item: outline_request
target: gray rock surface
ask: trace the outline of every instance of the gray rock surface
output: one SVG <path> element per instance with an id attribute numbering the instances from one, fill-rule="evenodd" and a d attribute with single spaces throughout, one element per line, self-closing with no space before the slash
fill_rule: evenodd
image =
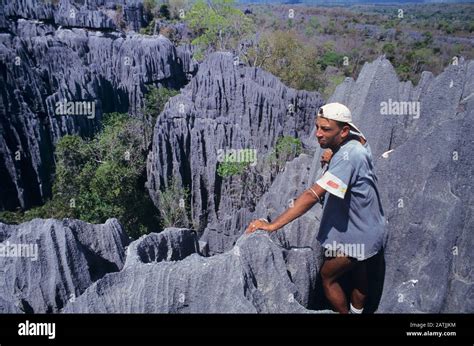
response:
<path id="1" fill-rule="evenodd" d="M 127 253 L 125 267 L 131 266 L 136 263 L 147 263 L 165 261 L 176 261 L 181 260 L 193 253 L 199 253 L 199 249 L 196 231 L 192 230 L 173 228 L 167 228 L 163 231 L 159 233 L 152 233 L 143 236 L 129 245 L 127 249 Z"/>
<path id="2" fill-rule="evenodd" d="M 471 182 L 473 140 L 469 135 L 473 119 L 474 87 L 473 62 L 460 60 L 459 65 L 449 65 L 443 73 L 436 77 L 425 71 L 418 85 L 414 87 L 410 82 L 400 82 L 389 60 L 380 58 L 365 65 L 356 81 L 348 78 L 339 86 L 328 102 L 343 102 L 352 110 L 354 121 L 368 138 L 374 158 L 385 214 L 388 221 L 385 258 L 374 259 L 374 275 L 371 284 L 376 292 L 373 302 L 380 312 L 474 312 L 473 291 L 472 257 L 468 249 L 473 241 Z M 210 254 L 222 253 L 230 249 L 252 219 L 263 217 L 273 219 L 288 207 L 289 201 L 317 180 L 321 152 L 313 136 L 303 140 L 310 155 L 303 154 L 287 164 L 284 171 L 278 175 L 269 189 L 260 199 L 254 211 L 245 208 L 230 210 L 217 221 L 209 224 L 200 239 L 207 247 Z M 322 208 L 317 205 L 303 216 L 270 236 L 276 243 L 286 247 L 305 247 L 320 251 L 316 238 Z M 419 114 L 382 114 L 381 102 L 419 102 Z M 378 291 L 383 283 L 383 295 Z"/>
<path id="3" fill-rule="evenodd" d="M 192 58 L 189 45 L 176 47 L 164 36 L 147 36 L 116 31 L 113 22 L 106 15 L 113 5 L 111 1 L 88 1 L 80 6 L 68 0 L 62 0 L 56 5 L 46 1 L 6 1 L 3 16 L 0 15 L 0 69 L 0 92 L 3 96 L 0 101 L 0 210 L 14 210 L 19 207 L 25 209 L 42 203 L 51 193 L 51 175 L 54 171 L 54 147 L 59 138 L 67 134 L 78 134 L 85 137 L 94 135 L 99 128 L 103 112 L 128 112 L 135 117 L 140 114 L 146 86 L 153 85 L 169 87 L 178 89 L 187 83 L 196 70 L 197 64 Z M 56 115 L 57 102 L 64 101 L 86 101 L 94 103 L 94 115 Z M 68 14 L 72 7 L 77 8 L 76 16 L 72 19 Z M 129 6 L 143 6 L 129 0 Z"/>
<path id="4" fill-rule="evenodd" d="M 157 192 L 166 187 L 173 176 L 191 190 L 191 211 L 197 229 L 168 229 L 161 233 L 147 235 L 130 244 L 116 219 L 94 226 L 77 220 L 36 220 L 16 226 L 0 224 L 0 243 L 39 244 L 38 260 L 0 256 L 0 312 L 304 312 L 325 307 L 318 274 L 321 263 L 321 249 L 315 239 L 322 211 L 319 205 L 274 234 L 241 235 L 251 219 L 263 217 L 273 219 L 289 206 L 289 202 L 317 180 L 321 151 L 314 138 L 314 115 L 323 102 L 318 93 L 290 89 L 266 71 L 235 64 L 232 54 L 220 51 L 209 56 L 197 69 L 190 46 L 175 47 L 163 36 L 147 37 L 118 31 L 113 12 L 117 8 L 109 0 L 86 1 L 82 6 L 68 0 L 60 0 L 57 5 L 29 0 L 9 1 L 0 12 L 0 86 L 0 187 L 0 209 L 25 208 L 42 202 L 50 189 L 54 145 L 62 135 L 76 133 L 88 137 L 96 132 L 103 112 L 128 110 L 133 115 L 139 114 L 145 86 L 150 84 L 180 88 L 193 78 L 166 106 L 155 127 L 152 150 L 148 158 L 148 188 L 156 206 L 160 203 Z M 372 150 L 388 227 L 385 252 L 371 264 L 371 309 L 381 312 L 474 312 L 472 262 L 473 229 L 472 172 L 474 87 L 474 62 L 460 59 L 458 66 L 450 65 L 437 77 L 426 71 L 417 86 L 399 80 L 390 62 L 382 57 L 364 66 L 356 81 L 347 77 L 327 102 L 344 102 L 352 111 L 355 123 L 364 131 Z M 241 178 L 221 179 L 216 173 L 218 149 L 248 149 L 256 149 L 259 163 Z M 286 134 L 303 140 L 304 153 L 287 163 L 282 170 L 263 170 L 262 159 L 275 145 L 277 138 Z M 96 101 L 96 118 L 55 115 L 54 104 L 60 99 Z M 143 8 L 138 1 L 122 1 L 127 24 L 137 31 L 143 24 Z M 418 102 L 420 114 L 382 114 L 382 102 Z"/>
<path id="5" fill-rule="evenodd" d="M 199 230 L 203 230 L 206 225 L 217 220 L 219 214 L 229 215 L 229 211 L 236 208 L 230 197 L 231 186 L 216 173 L 218 162 L 218 150 L 235 149 L 247 149 L 256 150 L 258 162 L 274 147 L 279 136 L 305 137 L 309 135 L 316 110 L 322 105 L 322 100 L 317 92 L 298 91 L 287 87 L 277 78 L 264 70 L 235 64 L 233 54 L 225 52 L 216 52 L 207 57 L 199 67 L 199 71 L 189 84 L 181 90 L 181 94 L 170 99 L 155 126 L 152 150 L 148 158 L 147 172 L 150 195 L 158 207 L 159 205 L 158 191 L 165 188 L 173 175 L 184 185 L 189 188 L 193 196 L 191 202 L 192 218 L 198 225 Z M 242 190 L 241 186 L 234 186 L 237 194 Z"/>
<path id="6" fill-rule="evenodd" d="M 121 14 L 126 24 L 137 32 L 141 27 L 147 24 L 146 19 L 143 14 L 143 1 L 135 0 L 99 0 L 85 1 L 81 2 L 72 0 L 60 0 L 56 1 L 50 0 L 41 1 L 35 0 L 12 0 L 8 1 L 4 1 L 3 9 L 6 20 L 14 20 L 18 18 L 30 19 L 34 19 L 69 27 L 79 27 L 106 30 L 113 30 L 118 28 L 117 16 Z"/>
<path id="7" fill-rule="evenodd" d="M 309 253 L 296 253 L 297 250 L 284 250 L 271 241 L 267 233 L 262 231 L 249 235 L 245 235 L 240 238 L 233 249 L 225 253 L 207 258 L 194 253 L 179 261 L 169 261 L 164 258 L 158 262 L 143 262 L 137 261 L 117 273 L 108 274 L 89 288 L 77 299 L 67 305 L 63 312 L 70 313 L 116 312 L 125 313 L 131 312 L 162 313 L 303 313 L 313 312 L 302 306 L 308 302 L 308 296 L 303 290 L 308 290 L 310 274 L 315 272 L 314 261 L 308 257 Z M 139 244 L 147 238 L 141 238 L 136 246 L 130 245 L 129 256 L 139 256 L 133 252 L 140 247 L 149 246 L 156 247 L 153 243 Z M 298 278 L 297 284 L 292 283 L 288 271 Z M 172 232 L 191 232 L 188 230 L 176 230 Z M 290 266 L 285 262 L 285 256 Z"/>
<path id="8" fill-rule="evenodd" d="M 103 277 L 106 273 L 121 270 L 125 261 L 125 247 L 129 241 L 121 226 L 116 219 L 110 219 L 104 224 L 94 225 L 77 220 L 69 219 L 60 220 L 50 219 L 36 219 L 19 225 L 8 225 L 0 223 L 0 234 L 8 234 L 1 239 L 0 245 L 2 249 L 0 259 L 0 313 L 16 312 L 37 313 L 57 312 L 65 306 L 67 302 L 73 300 L 95 281 Z"/>
<path id="9" fill-rule="evenodd" d="M 356 82 L 349 79 L 339 86 L 330 100 L 345 103 L 352 110 L 356 123 L 368 138 L 372 147 L 382 200 L 388 224 L 388 235 L 385 252 L 386 272 L 383 293 L 378 312 L 474 312 L 473 290 L 474 280 L 472 270 L 473 258 L 470 249 L 473 243 L 472 154 L 474 143 L 470 134 L 474 117 L 474 61 L 460 61 L 458 66 L 450 65 L 437 77 L 426 71 L 415 88 L 409 83 L 399 83 L 394 70 L 387 60 L 380 58 L 365 66 Z M 420 111 L 418 119 L 416 114 L 381 114 L 381 103 L 389 100 L 419 102 Z M 386 158 L 380 155 L 392 149 Z"/>

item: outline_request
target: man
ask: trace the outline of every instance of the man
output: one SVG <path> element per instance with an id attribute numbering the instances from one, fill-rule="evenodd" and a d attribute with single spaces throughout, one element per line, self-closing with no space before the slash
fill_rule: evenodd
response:
<path id="1" fill-rule="evenodd" d="M 322 149 L 330 149 L 333 153 L 328 169 L 314 185 L 300 195 L 293 205 L 271 223 L 260 220 L 253 220 L 244 233 L 251 233 L 258 229 L 274 232 L 303 214 L 325 197 L 319 232 L 317 238 L 324 248 L 325 259 L 320 270 L 325 295 L 336 311 L 343 313 L 362 313 L 367 296 L 368 282 L 366 265 L 367 259 L 377 254 L 382 248 L 385 229 L 385 220 L 377 185 L 377 178 L 374 173 L 371 151 L 364 135 L 352 122 L 351 112 L 347 107 L 339 103 L 330 103 L 320 108 L 316 121 L 316 136 Z M 343 274 L 350 272 L 353 286 L 349 304 L 341 286 L 337 281 Z M 322 162 L 330 160 L 324 152 Z"/>

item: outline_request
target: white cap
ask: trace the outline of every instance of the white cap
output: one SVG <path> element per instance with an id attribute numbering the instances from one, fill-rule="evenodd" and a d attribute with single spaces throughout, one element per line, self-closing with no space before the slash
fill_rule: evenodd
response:
<path id="1" fill-rule="evenodd" d="M 356 132 L 356 134 L 361 136 L 365 141 L 366 139 L 362 132 L 352 123 L 352 116 L 349 108 L 344 105 L 340 103 L 330 103 L 323 106 L 319 109 L 318 115 L 327 119 L 330 119 L 346 123 Z"/>

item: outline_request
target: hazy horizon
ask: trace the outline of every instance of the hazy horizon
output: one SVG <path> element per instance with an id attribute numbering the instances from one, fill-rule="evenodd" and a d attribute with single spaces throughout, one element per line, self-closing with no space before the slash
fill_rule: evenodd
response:
<path id="1" fill-rule="evenodd" d="M 462 3 L 474 3 L 474 0 L 401 0 L 397 1 L 389 0 L 332 0 L 328 1 L 322 0 L 236 0 L 237 3 L 262 4 L 297 4 L 314 5 L 318 5 L 357 4 L 398 4 L 402 3 L 417 4 L 428 4 L 447 3 L 451 4 Z"/>

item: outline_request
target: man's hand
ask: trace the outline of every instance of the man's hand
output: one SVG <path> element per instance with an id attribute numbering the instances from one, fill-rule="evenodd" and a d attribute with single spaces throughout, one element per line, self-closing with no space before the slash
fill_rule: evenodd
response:
<path id="1" fill-rule="evenodd" d="M 326 164 L 328 164 L 332 157 L 333 153 L 331 149 L 326 149 L 323 153 L 321 157 L 321 167 L 322 167 Z"/>
<path id="2" fill-rule="evenodd" d="M 269 223 L 268 222 L 263 220 L 264 219 L 257 219 L 259 220 L 254 220 L 250 223 L 245 232 L 245 234 L 249 234 L 254 232 L 258 229 L 261 229 L 266 231 L 271 232 L 275 231 L 274 227 Z"/>

